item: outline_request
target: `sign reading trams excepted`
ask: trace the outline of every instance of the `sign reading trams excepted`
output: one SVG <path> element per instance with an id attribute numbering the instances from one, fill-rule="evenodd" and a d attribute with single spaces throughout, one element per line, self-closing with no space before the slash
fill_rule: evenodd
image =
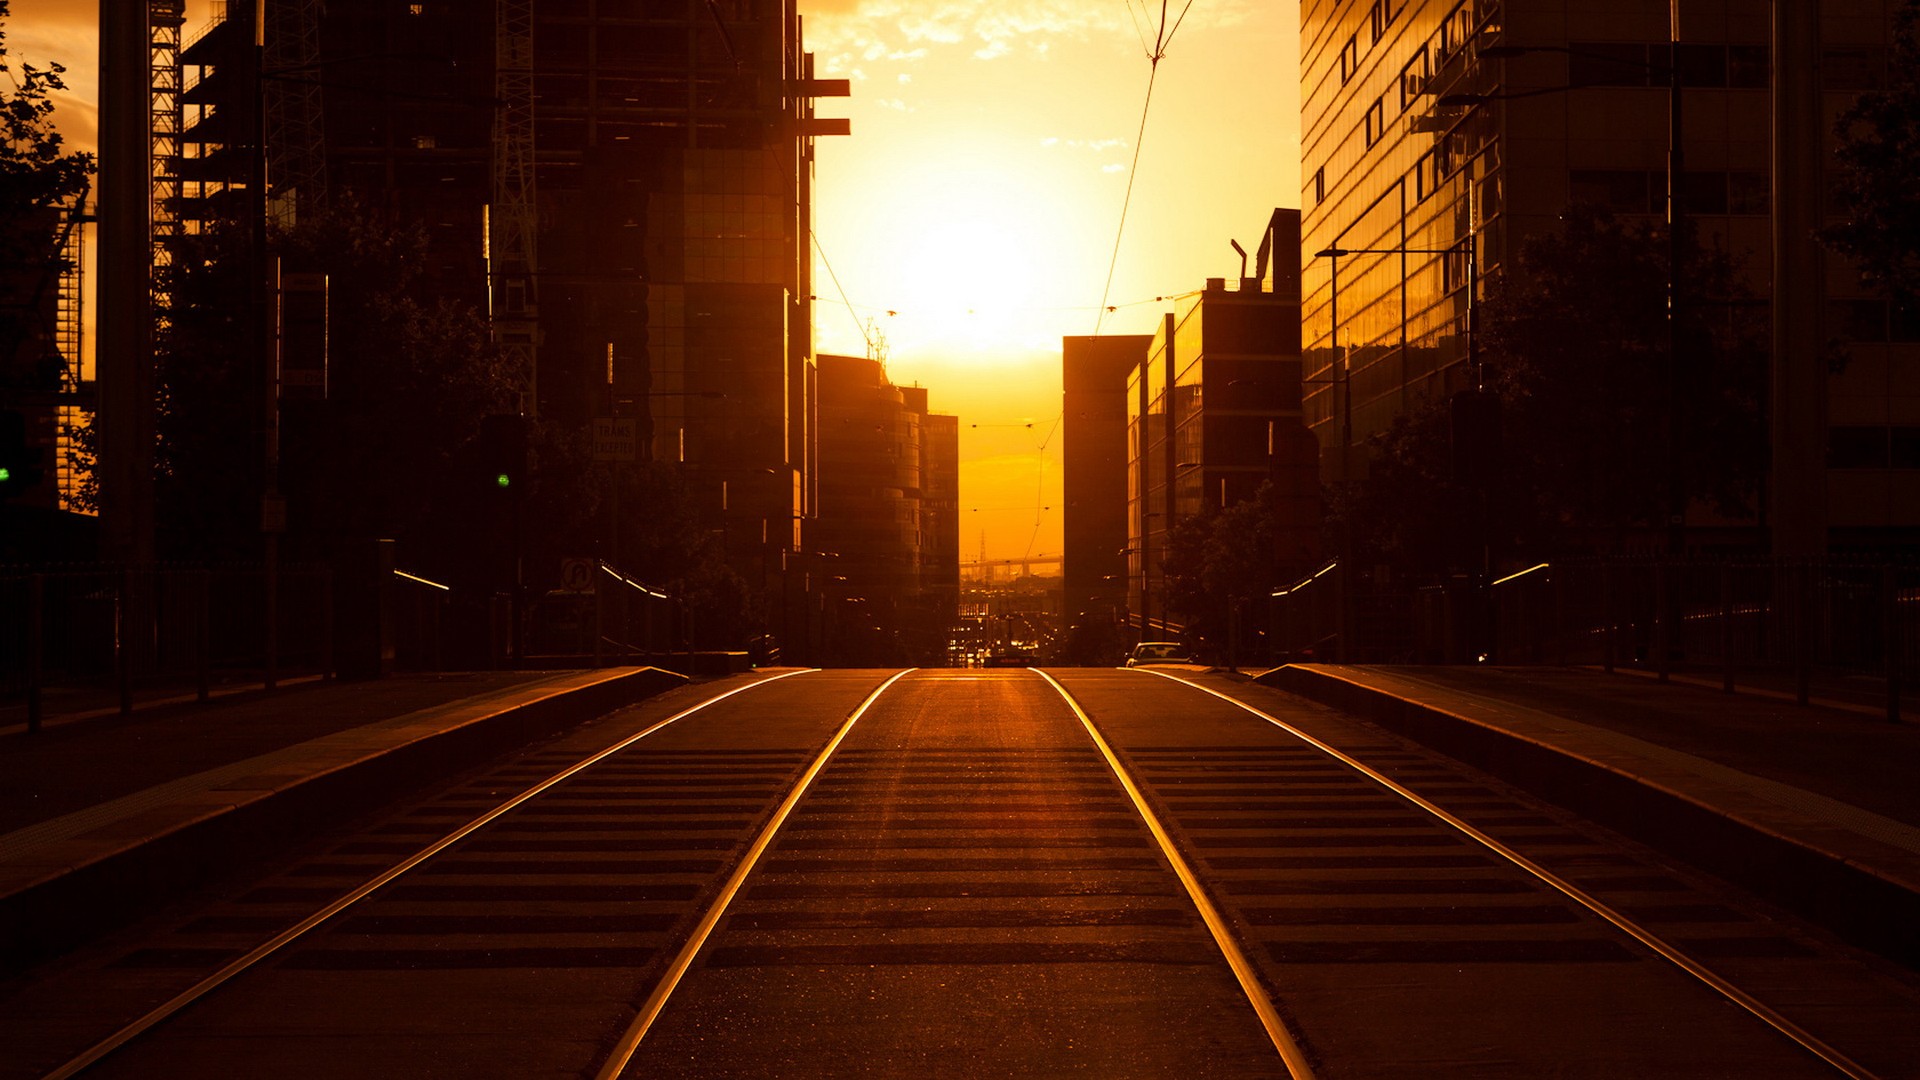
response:
<path id="1" fill-rule="evenodd" d="M 592 592 L 596 565 L 593 560 L 575 557 L 566 557 L 561 560 L 561 589 L 566 592 L 579 593 Z"/>
<path id="2" fill-rule="evenodd" d="M 280 396 L 286 400 L 319 401 L 328 397 L 328 280 L 326 275 L 317 273 L 286 273 L 280 277 Z"/>
<path id="3" fill-rule="evenodd" d="M 593 459 L 597 461 L 620 462 L 631 462 L 637 460 L 637 423 L 636 419 L 596 418 L 592 421 L 593 439 Z"/>

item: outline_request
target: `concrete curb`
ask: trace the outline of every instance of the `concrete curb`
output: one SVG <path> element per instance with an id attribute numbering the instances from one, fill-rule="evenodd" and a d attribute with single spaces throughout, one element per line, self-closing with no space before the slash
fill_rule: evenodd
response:
<path id="1" fill-rule="evenodd" d="M 1694 866 L 1698 866 L 1778 903 L 1854 944 L 1920 970 L 1920 893 L 1841 853 L 1823 849 L 1618 768 L 1441 707 L 1412 700 L 1327 671 L 1292 664 L 1262 673 L 1254 681 L 1361 717 L 1471 765 Z"/>
<path id="2" fill-rule="evenodd" d="M 263 771 L 142 806 L 138 797 L 122 800 L 128 811 L 0 861 L 0 970 L 14 971 L 117 927 L 225 874 L 429 784 L 578 723 L 686 684 L 686 677 L 651 667 L 584 672 L 438 707 L 320 738 L 257 760 Z"/>

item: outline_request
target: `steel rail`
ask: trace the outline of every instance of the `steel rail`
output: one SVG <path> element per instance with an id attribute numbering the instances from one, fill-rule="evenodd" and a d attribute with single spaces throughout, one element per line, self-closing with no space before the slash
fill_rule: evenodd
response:
<path id="1" fill-rule="evenodd" d="M 504 815 L 568 779 L 671 724 L 740 693 L 816 669 L 804 669 L 774 675 L 724 692 L 653 724 L 607 748 L 593 754 L 488 811 L 358 887 L 205 978 L 46 1075 L 44 1080 L 66 1080 L 79 1074 L 263 960 L 416 867 Z"/>
<path id="2" fill-rule="evenodd" d="M 1578 886 L 1548 870 L 1479 829 L 1335 747 L 1247 703 L 1196 682 L 1152 669 L 1133 669 L 1197 689 L 1232 704 L 1264 720 L 1331 757 L 1440 820 L 1623 931 L 1744 1010 L 1854 1080 L 1879 1080 L 1878 1076 L 1675 947 Z"/>
<path id="3" fill-rule="evenodd" d="M 734 898 L 787 818 L 860 718 L 893 685 L 916 668 L 900 670 L 883 682 L 854 710 L 776 810 L 650 994 L 597 1073 L 596 1080 L 612 1080 L 620 1076 Z"/>
<path id="4" fill-rule="evenodd" d="M 1314 1074 L 1302 1048 L 1285 1024 L 1258 977 L 1257 971 L 1239 946 L 1227 924 L 1163 826 L 1094 723 L 1074 697 L 1046 671 L 1030 669 L 1047 681 L 1075 713 L 1144 821 L 1206 924 L 1293 1080 L 1313 1080 Z"/>

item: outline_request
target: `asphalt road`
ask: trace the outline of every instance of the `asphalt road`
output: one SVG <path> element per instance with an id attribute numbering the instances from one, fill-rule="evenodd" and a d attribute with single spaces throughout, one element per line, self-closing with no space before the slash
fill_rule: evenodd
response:
<path id="1" fill-rule="evenodd" d="M 1148 671 L 1053 671 L 1088 721 L 1039 673 L 1020 671 L 914 671 L 873 697 L 893 672 L 809 672 L 750 689 L 660 728 L 493 820 L 101 1059 L 84 1076 L 461 1077 L 1255 1077 L 1299 1075 L 1334 1077 L 1814 1077 L 1846 1074 L 1571 896 L 1265 718 Z M 1752 996 L 1765 1011 L 1860 1062 L 1864 1075 L 1920 1076 L 1920 991 L 1911 973 L 1888 968 L 1724 886 L 1357 721 L 1266 689 L 1201 677 L 1401 784 Z M 113 1031 L 520 791 L 713 695 L 693 686 L 609 717 L 382 815 L 6 987 L 0 1017 L 0 1077 L 43 1076 Z M 1201 902 L 1216 909 L 1224 943 L 1203 920 Z"/>

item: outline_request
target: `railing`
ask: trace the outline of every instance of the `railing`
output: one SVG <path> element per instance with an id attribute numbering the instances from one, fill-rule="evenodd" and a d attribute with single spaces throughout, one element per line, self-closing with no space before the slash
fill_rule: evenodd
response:
<path id="1" fill-rule="evenodd" d="M 1308 660 L 1345 662 L 1348 644 L 1346 630 L 1348 607 L 1344 593 L 1345 570 L 1337 560 L 1269 596 L 1270 644 L 1281 661 Z"/>
<path id="2" fill-rule="evenodd" d="M 34 569 L 0 569 L 0 701 L 24 705 L 28 729 L 38 729 L 47 693 L 58 692 L 128 711 L 137 690 L 174 689 L 205 699 L 218 682 L 259 680 L 266 684 L 293 674 L 330 673 L 332 666 L 332 578 L 326 566 L 282 565 L 277 572 L 274 627 L 267 626 L 270 603 L 266 568 L 257 566 L 77 566 Z"/>
<path id="3" fill-rule="evenodd" d="M 594 667 L 672 652 L 679 638 L 677 622 L 681 615 L 679 603 L 664 592 L 629 577 L 603 562 L 595 562 L 590 576 L 570 588 L 550 592 L 535 601 L 529 622 L 530 652 L 537 656 L 585 661 L 589 657 Z"/>
<path id="4" fill-rule="evenodd" d="M 412 671 L 445 671 L 448 652 L 447 617 L 452 601 L 452 587 L 394 568 L 394 662 L 396 669 Z"/>
<path id="5" fill-rule="evenodd" d="M 1728 692 L 1745 686 L 1787 692 L 1804 704 L 1813 694 L 1883 708 L 1891 720 L 1901 717 L 1902 695 L 1920 679 L 1920 567 L 1862 562 L 1778 560 L 1760 561 L 1586 560 L 1550 563 L 1495 582 L 1488 592 L 1493 615 L 1492 659 L 1502 663 L 1582 664 L 1647 670 L 1664 679 L 1680 675 L 1712 679 Z"/>

